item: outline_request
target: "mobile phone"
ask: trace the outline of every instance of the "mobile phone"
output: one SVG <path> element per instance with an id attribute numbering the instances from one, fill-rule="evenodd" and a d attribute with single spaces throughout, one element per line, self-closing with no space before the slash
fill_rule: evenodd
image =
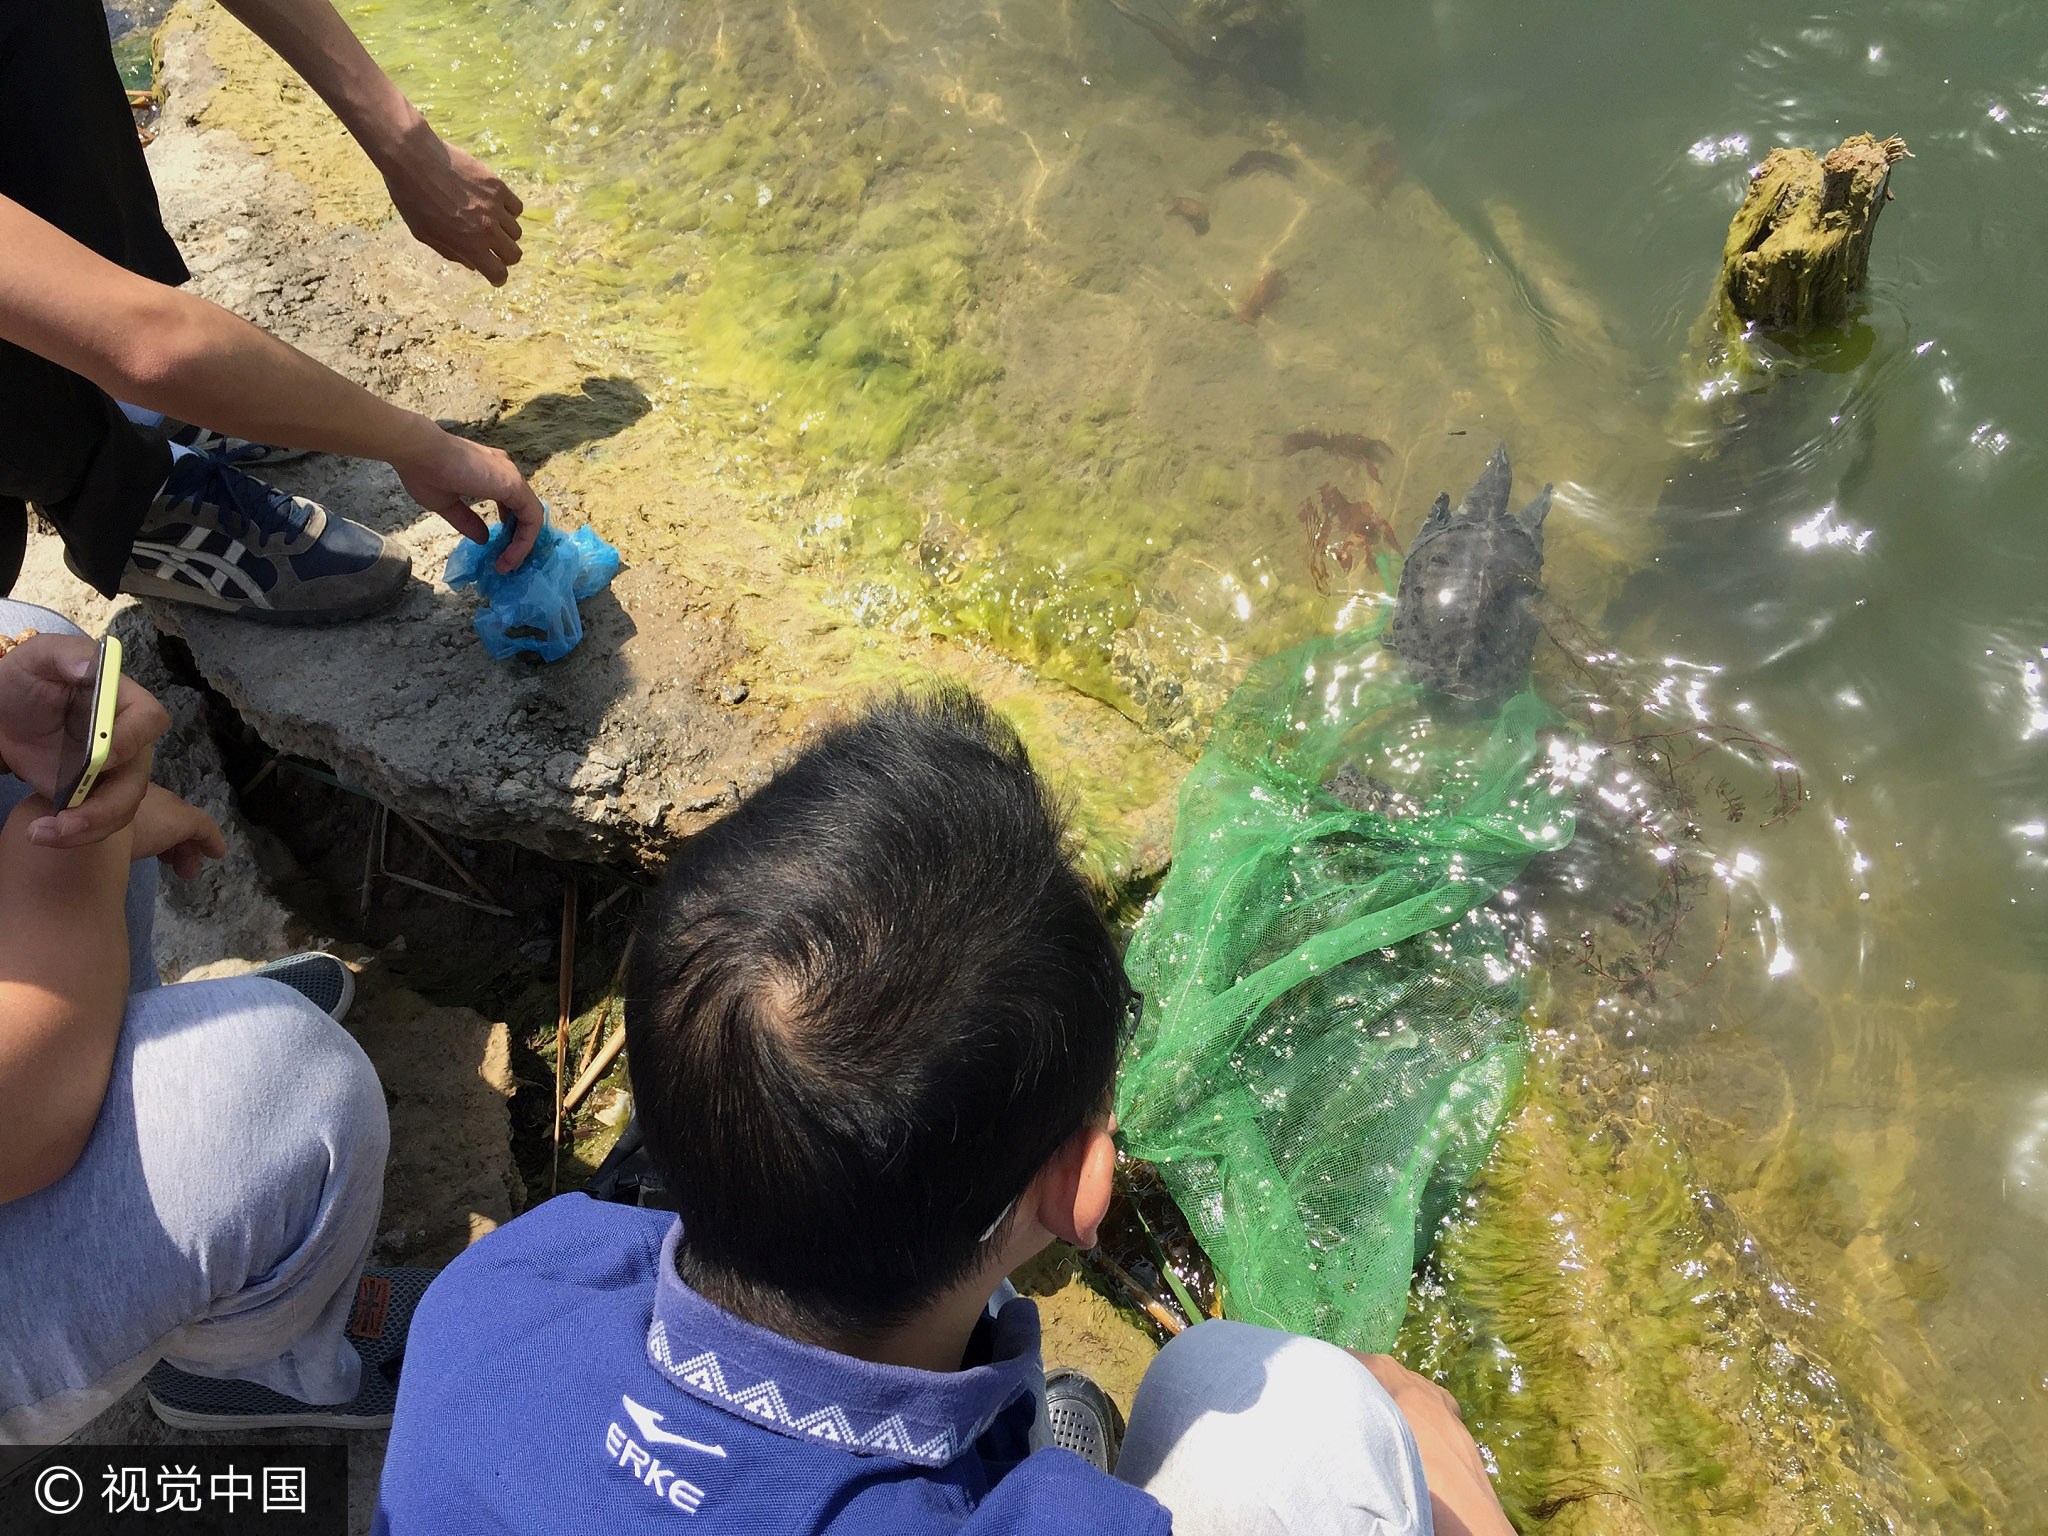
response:
<path id="1" fill-rule="evenodd" d="M 100 642 L 91 682 L 75 687 L 67 707 L 63 740 L 60 749 L 54 806 L 60 811 L 76 808 L 88 796 L 109 757 L 123 655 L 121 641 L 109 633 Z"/>

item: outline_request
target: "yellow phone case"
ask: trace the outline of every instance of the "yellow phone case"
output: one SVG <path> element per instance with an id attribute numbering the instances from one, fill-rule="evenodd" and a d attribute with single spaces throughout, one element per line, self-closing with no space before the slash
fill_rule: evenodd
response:
<path id="1" fill-rule="evenodd" d="M 123 646 L 117 637 L 109 635 L 104 640 L 100 656 L 100 669 L 94 683 L 94 716 L 91 722 L 86 765 L 77 788 L 61 808 L 66 810 L 78 807 L 91 791 L 110 754 L 113 724 L 116 713 L 119 683 L 123 657 Z"/>

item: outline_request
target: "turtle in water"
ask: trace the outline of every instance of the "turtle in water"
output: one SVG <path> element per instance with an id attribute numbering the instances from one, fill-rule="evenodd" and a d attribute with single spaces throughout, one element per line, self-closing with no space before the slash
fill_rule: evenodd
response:
<path id="1" fill-rule="evenodd" d="M 1551 504 L 1550 484 L 1518 514 L 1508 513 L 1511 472 L 1507 450 L 1502 443 L 1454 512 L 1447 493 L 1440 493 L 1404 559 L 1388 646 L 1402 656 L 1415 679 L 1431 690 L 1470 704 L 1491 702 L 1519 689 L 1527 675 L 1539 626 L 1535 606 L 1543 560 L 1542 526 Z"/>
<path id="2" fill-rule="evenodd" d="M 1362 771 L 1355 763 L 1345 762 L 1322 785 L 1323 790 L 1348 809 L 1375 814 L 1391 819 L 1419 814 L 1420 807 L 1417 802 L 1380 778 Z"/>

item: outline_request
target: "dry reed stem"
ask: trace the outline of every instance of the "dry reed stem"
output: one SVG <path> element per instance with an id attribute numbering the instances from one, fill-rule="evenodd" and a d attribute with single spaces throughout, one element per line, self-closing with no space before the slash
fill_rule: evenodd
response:
<path id="1" fill-rule="evenodd" d="M 1079 1255 L 1084 1262 L 1098 1266 L 1118 1284 L 1153 1322 L 1174 1336 L 1185 1332 L 1189 1324 L 1166 1307 L 1119 1264 L 1098 1248 Z"/>
<path id="2" fill-rule="evenodd" d="M 578 886 L 573 875 L 565 880 L 561 929 L 558 992 L 558 1022 L 554 1053 L 554 1105 L 550 1193 L 559 1193 L 559 1170 L 564 1108 L 564 1053 L 567 1047 L 567 1033 L 572 1014 Z"/>
<path id="3" fill-rule="evenodd" d="M 626 1038 L 625 1026 L 620 1023 L 606 1039 L 603 1046 L 569 1090 L 563 1104 L 564 1112 L 573 1111 L 610 1068 L 623 1049 Z"/>

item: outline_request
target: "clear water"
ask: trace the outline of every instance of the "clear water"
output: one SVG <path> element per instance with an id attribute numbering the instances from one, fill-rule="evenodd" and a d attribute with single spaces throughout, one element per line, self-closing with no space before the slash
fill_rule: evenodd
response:
<path id="1" fill-rule="evenodd" d="M 1784 379 L 1757 432 L 1663 497 L 1657 555 L 1605 619 L 1633 655 L 1711 665 L 1716 707 L 1784 745 L 1801 764 L 1813 801 L 1786 827 L 1717 837 L 1759 861 L 1738 906 L 1734 977 L 1648 1016 L 1646 1060 L 1685 1104 L 1690 1143 L 1735 1204 L 1821 1292 L 1815 1304 L 1854 1310 L 1881 1354 L 1943 1422 L 1936 1434 L 2001 1490 L 1992 1507 L 2011 1528 L 2034 1529 L 2048 1500 L 2048 1040 L 2043 981 L 2048 931 L 2048 600 L 2044 600 L 2044 309 L 2027 300 L 2048 229 L 2048 12 L 2021 5 L 1889 4 L 1813 12 L 1773 5 L 1573 7 L 1569 27 L 1533 20 L 1525 6 L 1442 4 L 1354 36 L 1357 94 L 1392 124 L 1419 176 L 1476 228 L 1487 200 L 1506 196 L 1558 251 L 1648 373 L 1642 388 L 1668 388 L 1745 169 L 1775 143 L 1823 146 L 1851 132 L 1902 133 L 1914 148 L 1881 224 L 1859 363 L 1844 372 Z"/>
<path id="2" fill-rule="evenodd" d="M 2048 9 L 1898 0 L 1824 14 L 1746 0 L 1699 8 L 1460 1 L 1311 7 L 1306 95 L 1293 101 L 1194 76 L 1101 0 L 721 4 L 379 0 L 352 13 L 422 104 L 533 188 L 535 246 L 517 303 L 639 357 L 666 410 L 777 492 L 784 534 L 863 623 L 936 626 L 983 637 L 1189 741 L 1244 659 L 1355 617 L 1370 590 L 1324 548 L 1320 588 L 1297 507 L 1329 483 L 1410 533 L 1437 488 L 1462 489 L 1497 434 L 1561 496 L 1550 526 L 1552 589 L 1630 677 L 1768 739 L 1798 762 L 1810 800 L 1771 827 L 1754 784 L 1708 793 L 1715 877 L 1682 957 L 1704 984 L 1621 996 L 1560 965 L 1550 1024 L 1592 1043 L 1681 1163 L 1662 1172 L 1690 1203 L 1638 1246 L 1662 1310 L 1610 1285 L 1600 1344 L 1617 1378 L 1702 1328 L 1677 1313 L 1779 1307 L 1802 1343 L 1730 1412 L 1794 1482 L 1820 1435 L 1863 1487 L 1789 1515 L 1760 1494 L 1715 1504 L 1679 1416 L 1638 1425 L 1633 1493 L 1616 1505 L 1560 1491 L 1562 1453 L 1516 1437 L 1516 1402 L 1574 1347 L 1560 1329 L 1504 1338 L 1507 1257 L 1476 1239 L 1452 1250 L 1446 1308 L 1503 1366 L 1479 1415 L 1531 1529 L 2038 1528 L 2048 1501 L 2048 893 L 2048 623 L 2041 253 L 2048 248 Z M 1907 137 L 1862 319 L 1731 414 L 1699 409 L 1692 337 L 1747 170 L 1774 143 L 1824 147 L 1860 130 Z M 1481 1208 L 1499 1235 L 1566 1223 L 1572 1159 L 1530 1130 L 1503 1150 L 1527 1209 Z M 1306 428 L 1385 439 L 1384 466 L 1283 442 Z M 1284 156 L 1292 173 L 1229 169 L 1250 148 Z M 1264 272 L 1287 284 L 1263 314 L 1245 309 Z M 1201 202 L 1209 230 L 1166 212 L 1175 196 Z"/>

